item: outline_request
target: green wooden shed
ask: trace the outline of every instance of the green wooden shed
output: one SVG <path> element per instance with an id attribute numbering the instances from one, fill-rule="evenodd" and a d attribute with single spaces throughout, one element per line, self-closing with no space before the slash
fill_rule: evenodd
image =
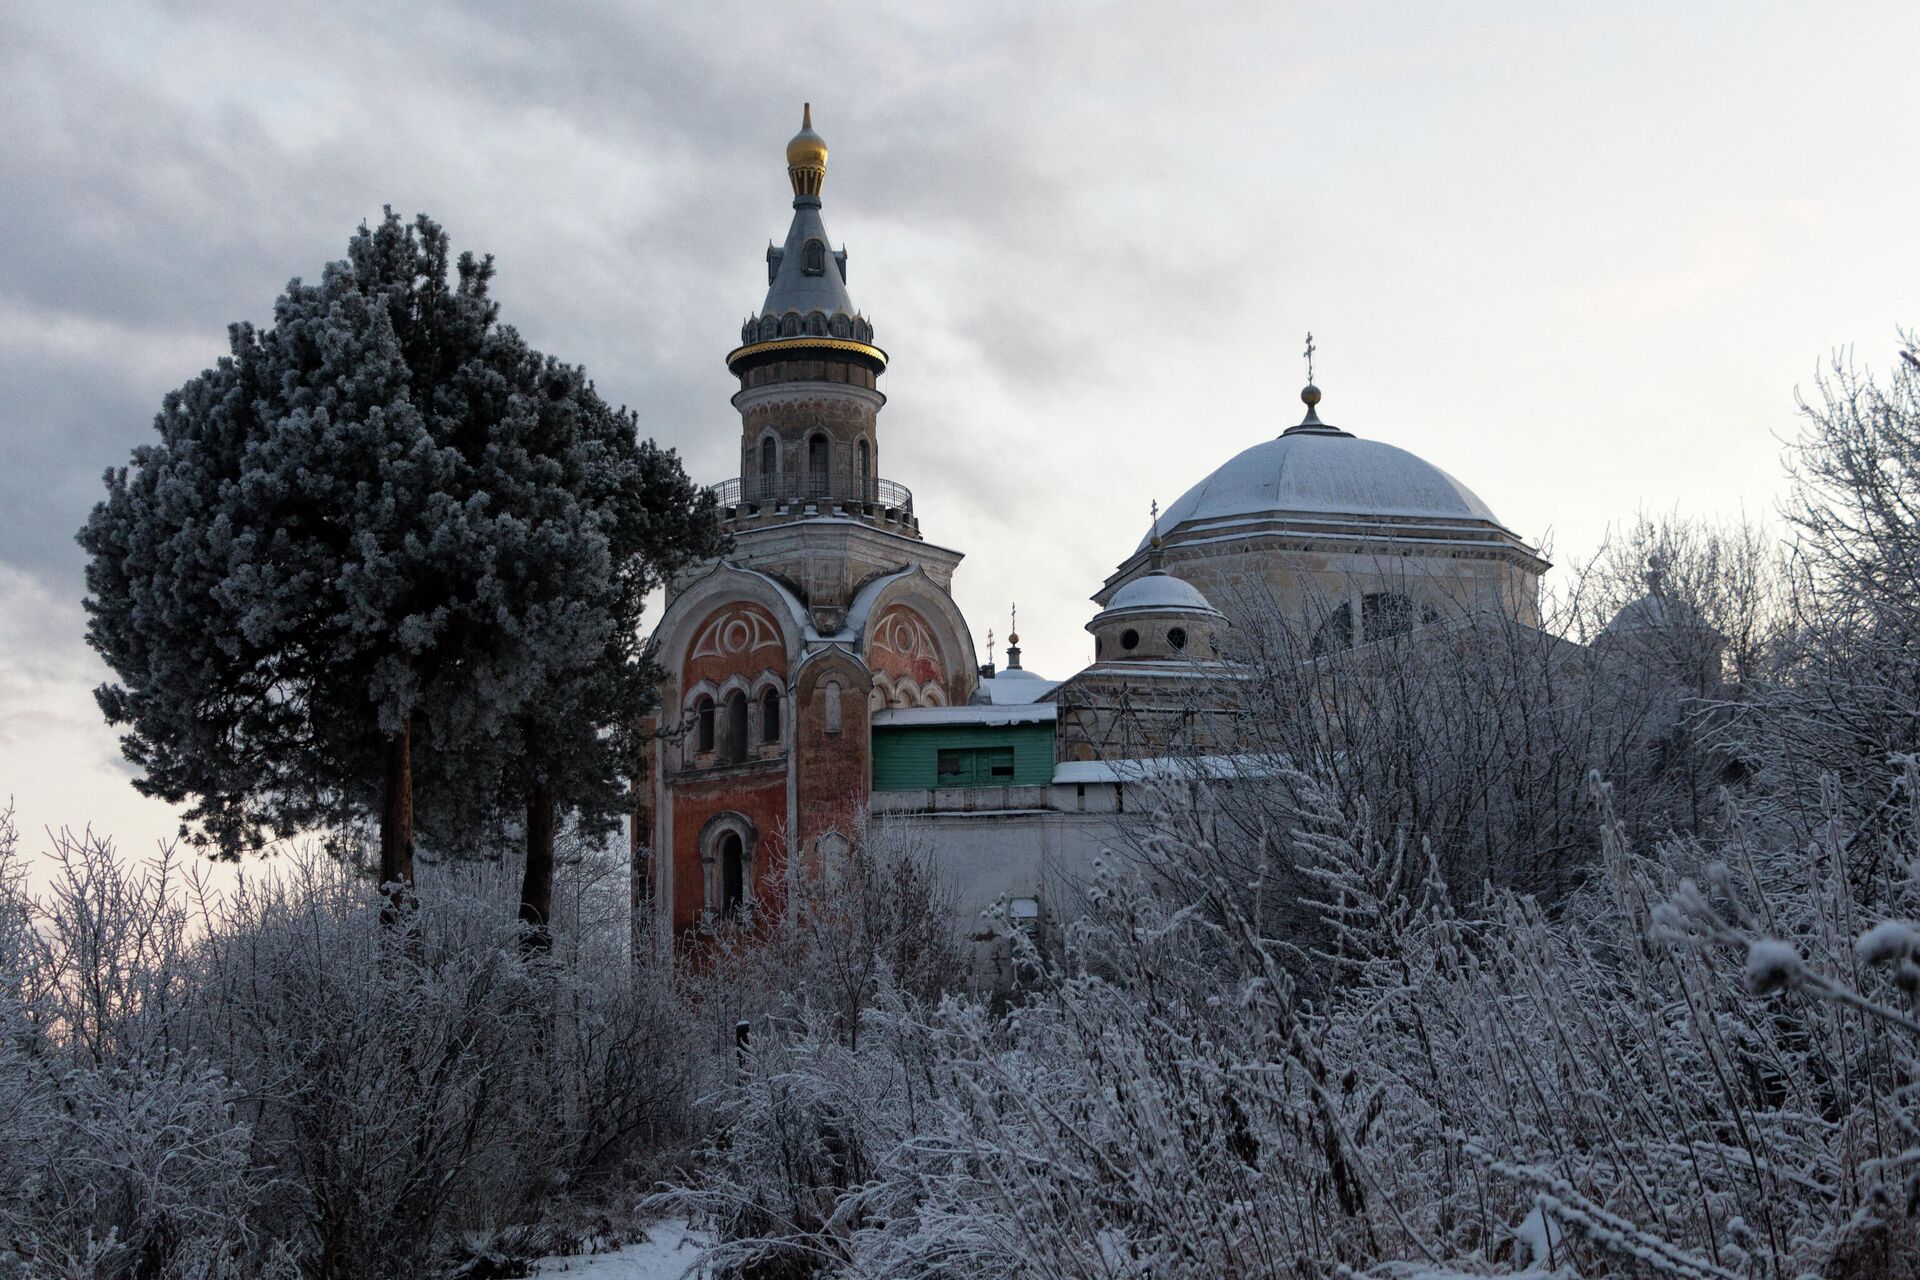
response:
<path id="1" fill-rule="evenodd" d="M 1051 703 L 1030 705 L 892 709 L 876 713 L 872 722 L 873 789 L 877 791 L 931 790 L 940 788 L 1049 785 L 1055 765 L 1055 708 Z"/>

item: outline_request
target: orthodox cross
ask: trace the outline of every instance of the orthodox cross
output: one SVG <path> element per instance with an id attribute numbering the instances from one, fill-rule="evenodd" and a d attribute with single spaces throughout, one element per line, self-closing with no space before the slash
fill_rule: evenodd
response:
<path id="1" fill-rule="evenodd" d="M 988 665 L 992 665 L 994 661 L 995 640 L 993 630 L 989 628 L 987 636 Z"/>
<path id="2" fill-rule="evenodd" d="M 1313 381 L 1313 359 L 1316 349 L 1316 345 L 1312 334 L 1309 330 L 1306 336 L 1306 343 L 1304 351 L 1307 373 L 1307 380 L 1310 385 Z"/>

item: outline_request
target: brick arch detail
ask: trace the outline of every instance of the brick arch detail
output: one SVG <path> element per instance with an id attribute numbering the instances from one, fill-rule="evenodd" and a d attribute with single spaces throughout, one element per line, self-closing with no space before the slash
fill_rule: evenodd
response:
<path id="1" fill-rule="evenodd" d="M 787 646 L 781 630 L 771 613 L 757 604 L 735 600 L 717 607 L 695 628 L 681 672 L 681 686 L 688 689 L 706 680 L 723 687 L 739 676 L 751 682 L 768 673 L 783 679 L 787 673 Z"/>
<path id="2" fill-rule="evenodd" d="M 886 692 L 888 706 L 917 706 L 927 702 L 922 690 L 929 688 L 939 689 L 944 700 L 944 687 L 951 662 L 942 651 L 935 630 L 919 612 L 906 604 L 894 604 L 883 609 L 870 625 L 867 658 L 876 677 L 875 684 Z"/>

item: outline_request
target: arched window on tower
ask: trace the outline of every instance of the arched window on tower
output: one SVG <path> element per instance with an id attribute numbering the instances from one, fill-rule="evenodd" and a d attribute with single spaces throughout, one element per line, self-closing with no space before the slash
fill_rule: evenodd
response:
<path id="1" fill-rule="evenodd" d="M 737 832 L 727 831 L 720 836 L 717 851 L 719 866 L 720 893 L 719 914 L 723 919 L 736 920 L 740 918 L 745 900 L 745 859 L 742 841 Z"/>
<path id="2" fill-rule="evenodd" d="M 781 703 L 779 689 L 770 686 L 764 692 L 761 699 L 761 735 L 763 743 L 776 744 L 780 741 L 781 733 L 780 713 Z"/>
<path id="3" fill-rule="evenodd" d="M 808 497 L 822 497 L 828 495 L 829 451 L 828 440 L 824 434 L 816 433 L 808 439 Z"/>
<path id="4" fill-rule="evenodd" d="M 746 759 L 748 742 L 748 707 L 745 692 L 736 689 L 726 698 L 726 735 L 723 754 L 728 763 L 738 763 Z"/>
<path id="5" fill-rule="evenodd" d="M 874 492 L 871 475 L 871 454 L 869 442 L 863 438 L 857 444 L 857 476 L 860 489 L 861 500 L 869 502 L 874 500 Z"/>
<path id="6" fill-rule="evenodd" d="M 695 749 L 697 753 L 711 753 L 715 748 L 715 702 L 710 696 L 702 695 L 695 705 Z"/>
<path id="7" fill-rule="evenodd" d="M 763 501 L 774 497 L 777 484 L 778 468 L 778 447 L 774 437 L 768 436 L 761 441 L 759 462 L 760 482 L 760 496 Z"/>
<path id="8" fill-rule="evenodd" d="M 805 243 L 804 252 L 803 273 L 808 276 L 819 276 L 825 274 L 825 245 L 817 239 L 810 239 Z"/>

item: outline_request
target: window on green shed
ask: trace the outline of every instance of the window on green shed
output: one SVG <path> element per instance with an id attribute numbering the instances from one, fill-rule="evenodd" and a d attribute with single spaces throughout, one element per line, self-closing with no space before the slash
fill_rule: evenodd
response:
<path id="1" fill-rule="evenodd" d="M 937 754 L 936 783 L 937 787 L 973 787 L 1011 784 L 1014 776 L 1014 749 L 1010 746 L 940 749 Z"/>

